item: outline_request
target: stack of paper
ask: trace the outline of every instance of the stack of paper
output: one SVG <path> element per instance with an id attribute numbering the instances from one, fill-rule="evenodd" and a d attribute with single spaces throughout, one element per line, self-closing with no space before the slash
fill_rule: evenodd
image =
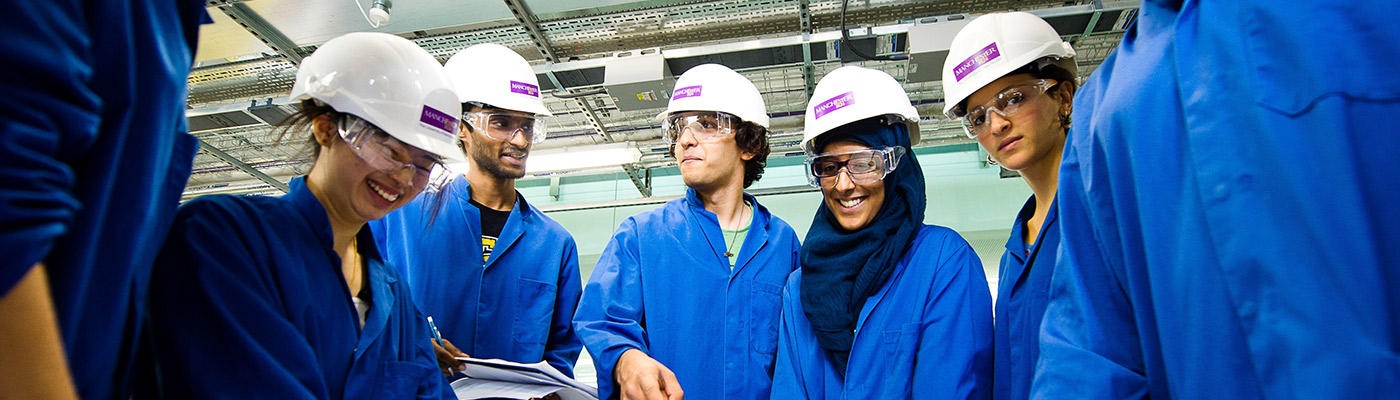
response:
<path id="1" fill-rule="evenodd" d="M 564 375 L 543 361 L 531 364 L 524 364 L 495 359 L 458 358 L 465 366 L 464 377 L 452 382 L 451 386 L 459 400 L 493 399 L 497 398 L 526 399 L 540 398 L 550 394 L 556 394 L 562 400 L 598 400 L 596 388 L 578 382 Z"/>

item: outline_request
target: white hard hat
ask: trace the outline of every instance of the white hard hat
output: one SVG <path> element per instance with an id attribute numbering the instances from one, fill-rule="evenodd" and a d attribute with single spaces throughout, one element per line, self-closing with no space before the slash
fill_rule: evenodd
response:
<path id="1" fill-rule="evenodd" d="M 758 90 L 747 78 L 725 66 L 711 63 L 698 65 L 689 69 L 679 77 L 667 107 L 657 118 L 662 119 L 672 113 L 688 111 L 716 111 L 731 114 L 743 120 L 768 128 L 769 120 L 764 101 Z"/>
<path id="2" fill-rule="evenodd" d="M 816 154 L 813 143 L 814 139 L 827 132 L 844 125 L 873 117 L 885 116 L 887 125 L 902 121 L 908 128 L 911 145 L 919 143 L 918 113 L 900 83 L 883 71 L 857 66 L 845 66 L 832 71 L 823 77 L 815 88 L 806 108 L 804 123 L 804 135 L 800 146 L 809 154 Z"/>
<path id="3" fill-rule="evenodd" d="M 504 109 L 547 116 L 552 115 L 545 106 L 542 99 L 537 78 L 528 62 L 516 52 L 502 45 L 491 43 L 483 43 L 470 46 L 456 53 L 446 62 L 445 67 L 448 73 L 453 79 L 460 103 L 477 102 Z"/>
<path id="4" fill-rule="evenodd" d="M 368 121 L 402 142 L 433 153 L 448 161 L 465 161 L 465 157 L 457 145 L 458 117 L 461 113 L 460 106 L 447 75 L 435 58 L 410 40 L 390 34 L 369 32 L 356 32 L 337 37 L 323 44 L 300 64 L 290 97 L 295 100 L 316 99 L 343 113 L 347 113 Z"/>
<path id="5" fill-rule="evenodd" d="M 1077 67 L 1073 59 L 1076 53 L 1070 44 L 1061 40 L 1059 35 L 1046 21 L 1032 14 L 1024 12 L 988 13 L 969 22 L 954 38 L 944 65 L 942 83 L 944 87 L 945 100 L 944 113 L 951 117 L 960 117 L 954 112 L 966 98 L 989 83 L 1034 62 L 1038 63 L 1037 67 L 1053 64 L 1077 76 Z"/>

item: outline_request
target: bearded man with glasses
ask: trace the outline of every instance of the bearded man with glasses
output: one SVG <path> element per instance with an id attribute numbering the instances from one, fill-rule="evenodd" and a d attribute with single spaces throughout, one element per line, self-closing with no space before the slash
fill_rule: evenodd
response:
<path id="1" fill-rule="evenodd" d="M 442 192 L 428 195 L 372 225 L 383 232 L 385 255 L 402 268 L 423 313 L 434 318 L 443 340 L 432 341 L 442 373 L 449 375 L 463 367 L 458 357 L 497 359 L 523 363 L 546 362 L 569 377 L 582 347 L 570 324 L 582 288 L 575 240 L 562 226 L 531 205 L 515 189 L 515 181 L 524 176 L 531 147 L 546 139 L 544 117 L 551 116 L 541 99 L 537 80 L 527 61 L 510 49 L 496 44 L 480 44 L 464 49 L 449 59 L 445 66 L 456 87 L 463 112 L 457 137 L 469 160 L 463 179 L 453 179 Z"/>

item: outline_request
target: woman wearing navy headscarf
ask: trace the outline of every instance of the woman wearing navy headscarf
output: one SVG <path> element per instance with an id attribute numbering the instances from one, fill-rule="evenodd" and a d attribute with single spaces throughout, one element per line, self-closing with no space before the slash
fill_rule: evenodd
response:
<path id="1" fill-rule="evenodd" d="M 891 399 L 916 397 L 925 398 L 989 398 L 991 372 L 991 300 L 980 262 L 966 241 L 949 228 L 924 224 L 925 190 L 923 174 L 910 148 L 918 139 L 918 116 L 900 85 L 884 72 L 860 67 L 843 67 L 828 74 L 817 87 L 807 109 L 804 141 L 809 183 L 822 189 L 823 200 L 801 249 L 801 269 L 791 275 L 785 289 L 772 399 Z"/>

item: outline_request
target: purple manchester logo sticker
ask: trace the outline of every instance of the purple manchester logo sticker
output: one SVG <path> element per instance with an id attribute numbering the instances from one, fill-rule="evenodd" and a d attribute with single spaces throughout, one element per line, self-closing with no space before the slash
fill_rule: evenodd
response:
<path id="1" fill-rule="evenodd" d="M 514 81 L 510 81 L 510 88 L 511 92 L 523 94 L 535 97 L 539 97 L 539 91 L 538 86 L 526 83 Z"/>
<path id="2" fill-rule="evenodd" d="M 991 43 L 959 64 L 954 69 L 955 80 L 960 81 L 975 70 L 1000 56 L 998 48 L 995 43 Z"/>
<path id="3" fill-rule="evenodd" d="M 702 92 L 702 86 L 687 86 L 689 87 L 678 88 L 674 90 L 673 94 L 672 99 L 679 99 L 689 97 L 696 97 L 701 96 Z"/>
<path id="4" fill-rule="evenodd" d="M 827 100 L 819 104 L 814 107 L 814 119 L 819 119 L 828 114 L 841 108 L 845 107 L 854 103 L 854 99 L 853 92 L 847 92 Z"/>
<path id="5" fill-rule="evenodd" d="M 420 121 L 428 125 L 441 130 L 450 135 L 454 133 L 458 124 L 458 120 L 454 117 L 429 106 L 425 105 L 422 110 Z"/>

